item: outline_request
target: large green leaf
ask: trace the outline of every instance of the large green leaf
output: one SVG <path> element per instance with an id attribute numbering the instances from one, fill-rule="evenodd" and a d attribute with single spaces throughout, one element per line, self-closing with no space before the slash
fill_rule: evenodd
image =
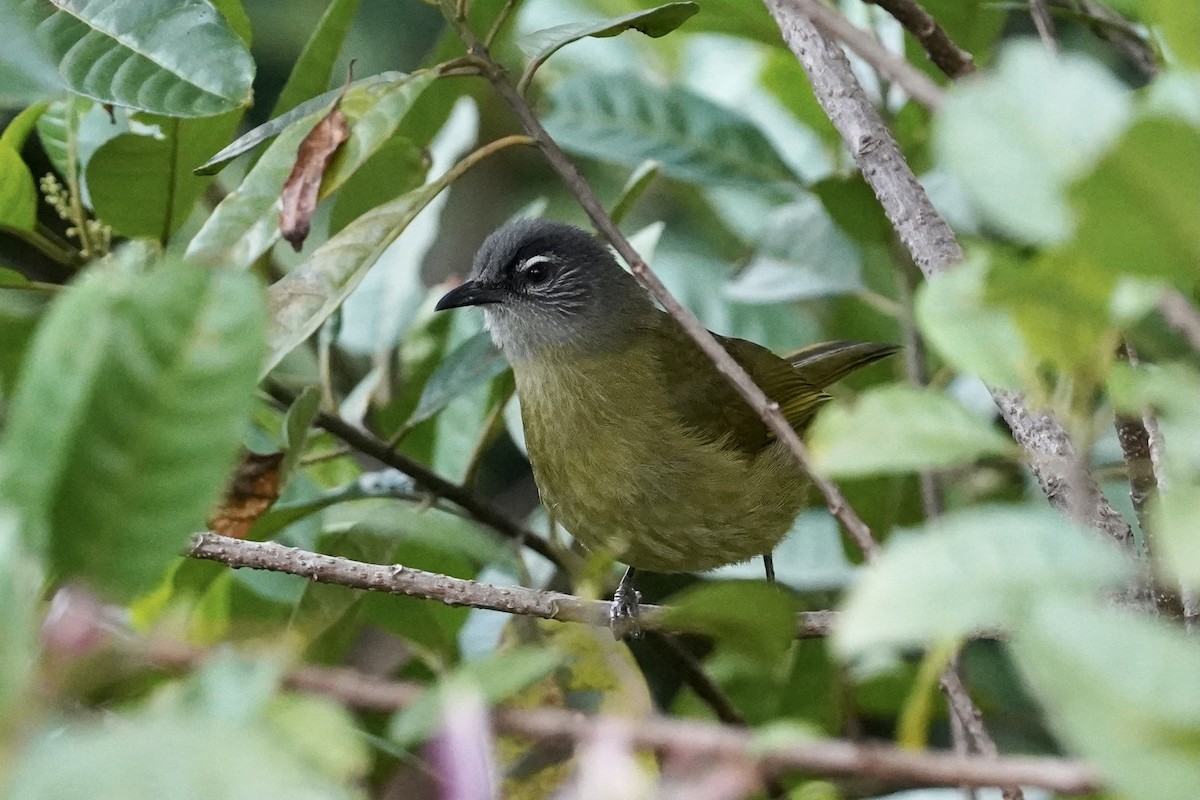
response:
<path id="1" fill-rule="evenodd" d="M 163 243 L 186 221 L 210 179 L 193 175 L 192 170 L 217 146 L 226 141 L 236 128 L 242 112 L 234 111 L 227 114 L 199 120 L 173 119 L 159 117 L 141 118 L 139 122 L 157 125 L 157 135 L 121 134 L 105 142 L 87 162 L 86 177 L 91 202 L 97 216 L 124 236 L 160 239 Z"/>
<path id="2" fill-rule="evenodd" d="M 1200 28 L 1200 4 L 1170 0 L 1149 0 L 1145 4 L 1148 15 L 1157 23 L 1162 36 L 1165 40 L 1175 61 L 1192 68 L 1200 68 L 1200 37 L 1196 36 Z"/>
<path id="3" fill-rule="evenodd" d="M 363 215 L 325 243 L 298 267 L 269 288 L 270 313 L 269 352 L 263 368 L 264 373 L 275 367 L 285 355 L 304 341 L 340 306 L 382 254 L 416 216 L 449 183 L 444 176 Z"/>
<path id="4" fill-rule="evenodd" d="M 422 185 L 427 177 L 430 164 L 429 155 L 425 149 L 405 138 L 392 138 L 386 142 L 358 169 L 344 183 L 330 214 L 330 234 L 336 233 L 359 216 L 377 206 L 389 201 Z"/>
<path id="5" fill-rule="evenodd" d="M 25 543 L 21 541 L 17 517 L 8 506 L 0 503 L 0 607 L 4 607 L 4 614 L 0 618 L 0 634 L 5 644 L 0 650 L 0 722 L 7 721 L 21 694 L 28 686 L 36 661 L 37 606 L 42 578 L 39 564 L 30 557 Z"/>
<path id="6" fill-rule="evenodd" d="M 749 264 L 724 287 L 725 296 L 737 302 L 773 304 L 850 293 L 862 288 L 862 260 L 858 247 L 834 222 L 816 196 L 806 195 L 793 202 L 782 205 L 771 211 L 756 242 L 756 251 Z"/>
<path id="7" fill-rule="evenodd" d="M 1013 452 L 1015 445 L 987 420 L 971 412 L 946 394 L 932 389 L 903 385 L 895 385 L 866 391 L 851 404 L 830 403 L 820 412 L 809 433 L 810 446 L 817 468 L 833 477 L 854 477 L 872 474 L 946 468 L 968 464 L 982 457 Z"/>
<path id="8" fill-rule="evenodd" d="M 362 0 L 331 0 L 296 61 L 271 113 L 271 117 L 275 117 L 326 91 L 330 82 L 332 71 Z"/>
<path id="9" fill-rule="evenodd" d="M 918 292 L 915 311 L 922 333 L 939 354 L 959 370 L 974 373 L 990 384 L 1010 388 L 1023 387 L 1032 362 L 1031 355 L 1019 328 L 1011 315 L 1002 309 L 987 306 L 984 300 L 989 265 L 983 253 L 973 253 L 962 264 L 922 285 Z"/>
<path id="10" fill-rule="evenodd" d="M 652 38 L 662 37 L 674 30 L 699 11 L 699 5 L 689 0 L 668 3 L 651 9 L 633 12 L 617 18 L 584 22 L 567 23 L 535 31 L 521 38 L 517 44 L 530 60 L 525 74 L 530 75 L 547 59 L 564 46 L 587 37 L 604 38 L 615 36 L 628 30 L 636 30 Z"/>
<path id="11" fill-rule="evenodd" d="M 601 75 L 584 73 L 569 77 L 551 90 L 552 112 L 543 120 L 548 131 L 564 148 L 577 153 L 634 167 L 647 160 L 657 161 L 666 175 L 702 184 L 780 185 L 797 181 L 766 138 L 753 124 L 731 111 L 678 87 L 662 89 L 646 83 L 631 75 Z"/>
<path id="12" fill-rule="evenodd" d="M 1073 252 L 1040 252 L 1026 259 L 998 247 L 991 251 L 991 263 L 986 280 L 985 302 L 1002 314 L 1005 310 L 1017 325 L 1030 351 L 1062 370 L 1071 371 L 1110 363 L 1115 341 L 1109 306 L 1117 277 L 1099 272 Z"/>
<path id="13" fill-rule="evenodd" d="M 1200 130 L 1181 121 L 1170 119 L 1145 119 L 1134 125 L 1091 174 L 1072 188 L 1071 196 L 1080 219 L 1075 245 L 1092 264 L 1113 276 L 1133 274 L 1169 281 L 1186 290 L 1195 284 L 1200 255 L 1200 182 L 1181 177 L 1200 175 Z"/>
<path id="14" fill-rule="evenodd" d="M 874 648 L 916 646 L 964 636 L 985 628 L 1012 628 L 1022 622 L 1032 606 L 1050 596 L 1089 597 L 1131 576 L 1131 566 L 1117 549 L 1093 530 L 1075 525 L 1047 507 L 984 507 L 948 514 L 911 533 L 894 535 L 876 562 L 867 567 L 845 603 L 834 641 L 842 654 L 857 655 Z"/>
<path id="15" fill-rule="evenodd" d="M 261 728 L 194 714 L 156 714 L 144 712 L 134 717 L 62 726 L 36 743 L 15 767 L 7 796 L 12 800 L 53 800 L 70 797 L 113 798 L 152 798 L 159 800 L 203 800 L 210 797 L 225 800 L 350 800 L 358 795 L 316 771 L 311 758 L 306 758 Z"/>
<path id="16" fill-rule="evenodd" d="M 246 176 L 239 187 L 219 204 L 190 243 L 187 252 L 189 257 L 241 268 L 247 267 L 279 240 L 280 193 L 294 165 L 299 144 L 329 106 L 321 106 L 285 128 Z M 348 91 L 340 106 L 350 126 L 351 133 L 334 158 L 322 181 L 321 197 L 327 196 L 341 186 L 377 151 L 388 141 L 416 99 L 435 78 L 432 72 L 410 74 L 391 73 Z"/>
<path id="17" fill-rule="evenodd" d="M 236 452 L 240 429 L 250 408 L 263 340 L 262 296 L 256 280 L 247 274 L 208 270 L 174 261 L 141 276 L 95 272 L 65 295 L 43 322 L 25 375 L 12 406 L 5 452 L 11 466 L 9 480 L 35 541 L 48 541 L 54 569 L 61 575 L 81 575 L 106 592 L 125 598 L 147 589 L 205 518 Z"/>
<path id="18" fill-rule="evenodd" d="M 405 423 L 406 427 L 412 427 L 434 416 L 454 398 L 460 394 L 486 383 L 506 369 L 507 365 L 502 355 L 492 343 L 490 335 L 486 332 L 479 332 L 444 357 L 424 385 L 416 409 Z"/>
<path id="19" fill-rule="evenodd" d="M 36 0 L 5 0 L 3 16 L 21 26 L 9 36 L 27 35 L 34 30 L 38 44 L 58 65 L 58 72 L 67 89 L 99 101 L 166 115 L 185 117 L 208 116 L 229 111 L 250 101 L 255 65 L 246 46 L 212 5 L 202 0 L 59 0 L 53 4 Z"/>
<path id="20" fill-rule="evenodd" d="M 347 95 L 359 89 L 370 92 L 406 79 L 406 74 L 397 72 L 385 72 L 353 82 L 344 93 L 342 88 L 333 89 L 303 102 L 287 111 L 252 129 L 232 142 L 195 169 L 196 174 L 215 174 L 239 156 L 250 151 L 262 143 L 278 136 L 298 121 L 308 117 L 318 118 L 328 112 L 339 96 Z"/>
<path id="21" fill-rule="evenodd" d="M 27 231 L 33 229 L 36 218 L 37 192 L 32 174 L 16 149 L 7 142 L 0 140 L 0 227 L 8 227 Z"/>
<path id="22" fill-rule="evenodd" d="M 1072 215 L 1064 192 L 1070 183 L 1090 169 L 1106 149 L 1117 139 L 1129 119 L 1131 107 L 1129 92 L 1101 65 L 1077 53 L 1054 57 L 1036 42 L 1024 41 L 1007 46 L 993 72 L 978 79 L 956 85 L 949 92 L 937 118 L 933 141 L 940 163 L 956 176 L 989 222 L 1010 235 L 1032 243 L 1045 244 L 1066 240 L 1072 229 Z"/>
<path id="23" fill-rule="evenodd" d="M 1045 709 L 1045 722 L 1076 752 L 1092 761 L 1120 795 L 1135 800 L 1193 800 L 1200 785 L 1200 647 L 1194 639 L 1155 620 L 1077 602 L 1042 602 L 1019 629 L 1010 646 L 1018 666 Z"/>

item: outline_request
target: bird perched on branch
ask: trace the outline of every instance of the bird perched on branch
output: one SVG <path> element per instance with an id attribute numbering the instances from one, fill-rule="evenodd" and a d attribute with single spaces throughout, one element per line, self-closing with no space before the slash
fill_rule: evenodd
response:
<path id="1" fill-rule="evenodd" d="M 440 299 L 437 310 L 482 305 L 487 329 L 513 368 L 529 456 L 543 502 L 574 537 L 590 549 L 606 551 L 629 566 L 615 594 L 612 613 L 615 630 L 635 618 L 639 595 L 633 587 L 634 571 L 679 572 L 702 571 L 764 555 L 770 575 L 770 553 L 790 528 L 804 501 L 808 481 L 791 454 L 686 333 L 617 262 L 606 246 L 581 229 L 546 220 L 520 219 L 493 232 L 476 255 L 470 278 Z M 896 351 L 891 344 L 823 342 L 783 358 L 752 342 L 717 336 L 718 340 L 773 401 L 796 432 L 803 432 L 828 396 L 821 390 L 851 372 Z"/>

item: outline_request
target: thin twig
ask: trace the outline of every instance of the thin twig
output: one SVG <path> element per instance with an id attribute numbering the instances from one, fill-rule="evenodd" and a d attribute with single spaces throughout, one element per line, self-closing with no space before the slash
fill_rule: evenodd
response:
<path id="1" fill-rule="evenodd" d="M 778 404 L 769 399 L 696 317 L 674 298 L 613 222 L 586 180 L 544 129 L 530 105 L 516 90 L 506 70 L 489 56 L 487 50 L 466 25 L 456 22 L 448 12 L 447 17 L 483 68 L 486 76 L 528 133 L 539 145 L 548 161 L 574 195 L 594 225 L 609 241 L 630 267 L 632 272 L 712 361 L 716 369 L 739 393 L 790 451 L 821 493 L 831 514 L 838 519 L 869 559 L 879 548 L 868 527 L 848 504 L 837 486 L 814 470 L 807 448 L 780 412 Z"/>
<path id="2" fill-rule="evenodd" d="M 930 59 L 941 71 L 952 79 L 957 79 L 976 70 L 971 54 L 959 47 L 929 13 L 921 6 L 913 0 L 865 0 L 875 4 L 887 11 L 920 42 Z"/>
<path id="3" fill-rule="evenodd" d="M 837 739 L 762 739 L 751 730 L 697 720 L 682 720 L 654 715 L 635 719 L 581 713 L 575 710 L 501 708 L 493 709 L 493 723 L 498 731 L 532 739 L 583 742 L 591 740 L 600 726 L 621 726 L 633 747 L 664 753 L 730 759 L 767 773 L 783 770 L 826 776 L 869 776 L 891 784 L 934 786 L 993 786 L 1018 783 L 1068 795 L 1079 795 L 1097 792 L 1103 787 L 1093 766 L 1078 760 L 1048 757 L 980 758 L 944 752 L 913 752 L 882 744 L 866 744 Z M 282 678 L 285 686 L 327 696 L 346 706 L 366 710 L 392 712 L 409 707 L 430 690 L 420 684 L 388 680 L 350 669 L 304 665 L 293 669 Z M 174 642 L 126 643 L 123 651 L 159 668 L 177 671 L 196 667 L 209 655 L 200 649 Z"/>
<path id="4" fill-rule="evenodd" d="M 1031 17 L 1040 39 L 1047 50 L 1056 56 L 1060 51 L 1055 26 L 1047 4 L 1046 0 L 1029 0 L 1029 9 Z"/>
<path id="5" fill-rule="evenodd" d="M 902 88 L 917 102 L 929 109 L 935 110 L 940 106 L 944 96 L 942 89 L 905 59 L 889 51 L 872 35 L 856 26 L 835 10 L 816 0 L 789 0 L 798 11 L 803 14 L 828 35 L 843 42 L 861 58 L 868 63 L 879 73 Z"/>
<path id="6" fill-rule="evenodd" d="M 268 541 L 260 542 L 234 539 L 203 531 L 194 536 L 186 552 L 189 557 L 218 562 L 234 568 L 250 568 L 296 575 L 318 582 L 358 589 L 435 600 L 448 605 L 478 608 L 557 621 L 581 623 L 608 628 L 611 603 L 584 599 L 563 593 L 518 587 L 499 586 L 427 572 L 397 564 L 380 565 L 320 554 Z M 799 612 L 795 634 L 799 639 L 829 635 L 837 617 L 836 611 Z M 686 630 L 669 621 L 670 611 L 667 607 L 643 604 L 639 608 L 639 626 L 646 631 L 663 630 L 680 632 Z"/>
<path id="7" fill-rule="evenodd" d="M 844 53 L 803 15 L 796 12 L 792 0 L 765 0 L 787 43 L 807 73 L 817 99 L 844 140 L 898 236 L 924 274 L 931 279 L 962 261 L 962 251 L 952 230 L 928 199 L 887 127 L 853 75 Z M 1127 547 L 1132 545 L 1132 533 L 1128 525 L 1102 494 L 1088 474 L 1074 475 L 1067 467 L 1075 458 L 1075 450 L 1061 422 L 1049 412 L 1031 410 L 1020 393 L 992 388 L 992 395 L 1016 440 L 1028 453 L 1030 464 L 1046 496 L 1055 507 L 1066 510 L 1073 504 L 1082 509 L 1081 519 Z M 1069 503 L 1072 497 L 1083 498 L 1083 503 Z"/>

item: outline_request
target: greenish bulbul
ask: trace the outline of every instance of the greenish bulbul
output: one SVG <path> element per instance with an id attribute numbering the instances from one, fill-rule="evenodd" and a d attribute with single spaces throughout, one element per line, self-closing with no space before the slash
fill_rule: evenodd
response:
<path id="1" fill-rule="evenodd" d="M 576 227 L 544 220 L 520 219 L 493 232 L 476 255 L 470 278 L 440 299 L 437 309 L 482 305 L 487 329 L 513 368 L 529 456 L 543 502 L 561 524 L 587 548 L 609 552 L 630 567 L 613 597 L 613 625 L 635 615 L 638 595 L 632 584 L 635 569 L 663 572 L 701 571 L 763 555 L 768 556 L 790 528 L 804 501 L 808 481 L 789 452 L 693 342 L 597 239 Z M 781 410 L 791 427 L 802 433 L 828 395 L 821 390 L 852 371 L 896 351 L 887 344 L 832 342 L 810 346 L 785 359 L 750 341 L 717 336 L 718 340 Z"/>

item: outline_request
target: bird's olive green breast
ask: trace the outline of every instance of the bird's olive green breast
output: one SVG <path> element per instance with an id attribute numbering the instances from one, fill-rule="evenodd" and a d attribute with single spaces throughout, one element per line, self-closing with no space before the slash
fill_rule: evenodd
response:
<path id="1" fill-rule="evenodd" d="M 751 451 L 738 446 L 731 435 L 713 435 L 722 425 L 695 426 L 687 421 L 665 376 L 678 373 L 678 368 L 664 369 L 664 361 L 682 354 L 663 351 L 661 337 L 647 336 L 599 355 L 544 351 L 537 358 L 514 364 L 529 454 L 543 501 L 574 536 L 591 548 L 607 549 L 626 564 L 657 571 L 696 571 L 746 559 L 770 550 L 789 529 L 803 499 L 805 481 L 783 447 L 769 443 Z M 708 361 L 684 354 L 696 370 L 713 370 Z"/>

